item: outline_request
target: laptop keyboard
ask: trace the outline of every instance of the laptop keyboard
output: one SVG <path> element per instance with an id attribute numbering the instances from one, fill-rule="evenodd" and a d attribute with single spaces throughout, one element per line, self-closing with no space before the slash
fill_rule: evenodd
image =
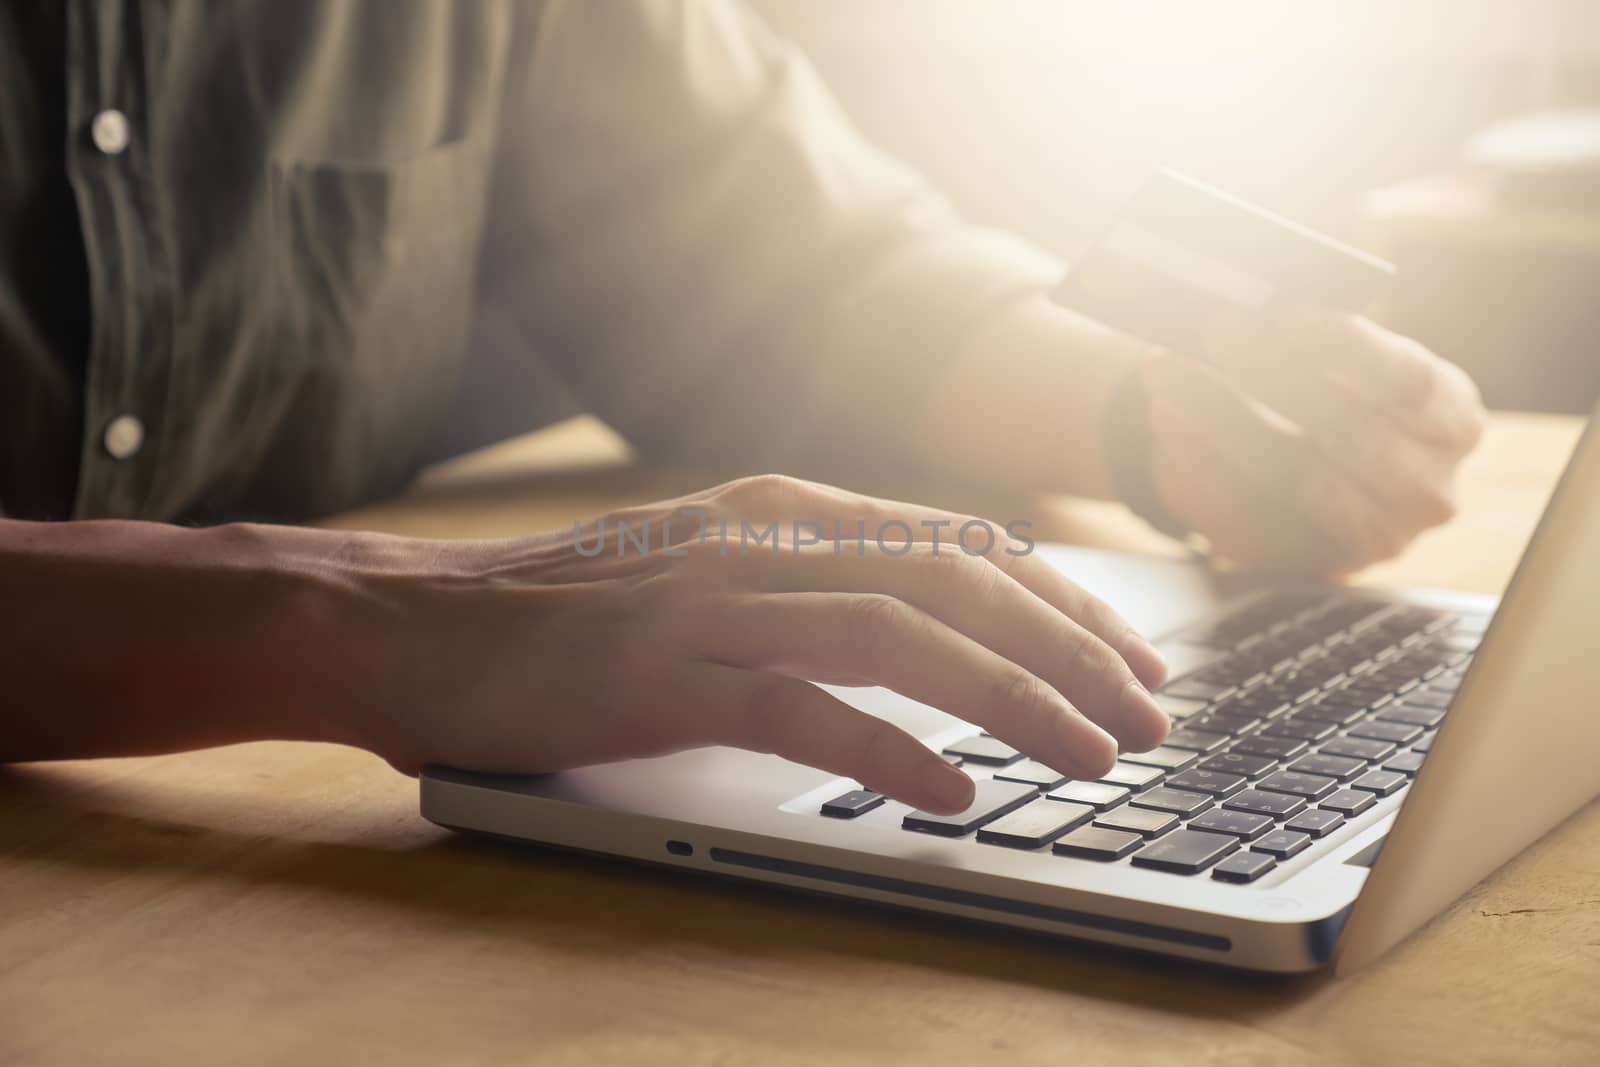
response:
<path id="1" fill-rule="evenodd" d="M 1049 851 L 1067 861 L 1119 863 L 1188 877 L 1209 871 L 1217 881 L 1244 884 L 1254 881 L 1404 788 L 1419 770 L 1488 619 L 1348 594 L 1300 591 L 1267 596 L 1183 639 L 1218 650 L 1219 659 L 1166 685 L 1156 696 L 1175 721 L 1166 743 L 1150 752 L 1121 754 L 1115 767 L 1097 782 L 1072 781 L 984 732 L 946 746 L 942 754 L 977 778 L 975 801 L 966 811 L 950 816 L 913 811 L 903 817 L 904 830 L 970 840 L 974 845 Z M 850 820 L 883 804 L 882 795 L 856 788 L 821 805 L 824 816 Z"/>

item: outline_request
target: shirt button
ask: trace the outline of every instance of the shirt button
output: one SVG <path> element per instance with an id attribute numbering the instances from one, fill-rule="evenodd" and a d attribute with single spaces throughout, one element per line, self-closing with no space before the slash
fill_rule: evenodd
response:
<path id="1" fill-rule="evenodd" d="M 138 418 L 131 415 L 122 415 L 110 421 L 103 434 L 103 445 L 107 453 L 115 460 L 126 460 L 136 455 L 142 447 L 145 432 L 143 424 Z"/>
<path id="2" fill-rule="evenodd" d="M 94 144 L 105 155 L 119 155 L 129 146 L 130 130 L 128 120 L 122 112 L 114 109 L 106 109 L 94 116 L 91 126 L 91 136 Z"/>

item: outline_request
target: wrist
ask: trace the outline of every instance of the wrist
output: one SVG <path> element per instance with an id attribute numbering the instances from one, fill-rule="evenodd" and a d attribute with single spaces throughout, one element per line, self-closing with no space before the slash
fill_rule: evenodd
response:
<path id="1" fill-rule="evenodd" d="M 497 630 L 485 627 L 479 605 L 486 595 L 507 589 L 505 580 L 514 568 L 523 590 L 512 594 L 520 613 L 531 611 L 531 599 L 523 594 L 543 559 L 561 556 L 568 542 L 554 534 L 506 541 L 445 541 L 370 533 L 259 528 L 240 530 L 242 540 L 269 531 L 259 572 L 269 576 L 272 659 L 294 699 L 280 708 L 278 723 L 300 739 L 340 742 L 375 753 L 405 773 L 415 774 L 423 762 L 448 750 L 455 730 L 451 702 L 468 696 L 481 679 L 462 667 L 483 644 L 499 638 Z"/>
<path id="2" fill-rule="evenodd" d="M 239 693 L 235 708 L 246 739 L 299 740 L 359 744 L 363 741 L 352 717 L 346 691 L 350 683 L 340 661 L 351 652 L 346 639 L 350 589 L 340 561 L 360 552 L 359 543 L 365 535 L 241 523 L 195 531 L 195 579 L 210 588 L 208 623 L 217 632 L 196 639 L 211 650 L 212 685 Z"/>
<path id="3" fill-rule="evenodd" d="M 244 655 L 228 672 L 263 678 L 269 705 L 259 709 L 260 721 L 278 739 L 322 741 L 351 745 L 386 756 L 409 745 L 416 725 L 402 710 L 408 706 L 407 678 L 429 667 L 432 649 L 415 642 L 419 616 L 427 613 L 417 598 L 435 584 L 451 585 L 450 574 L 468 575 L 475 542 L 446 542 L 376 533 L 239 524 L 211 530 L 215 558 L 228 570 L 239 569 L 233 580 L 250 613 L 233 617 L 240 642 L 229 642 Z"/>
<path id="4" fill-rule="evenodd" d="M 1177 540 L 1188 540 L 1189 528 L 1168 509 L 1157 486 L 1155 449 L 1156 443 L 1151 421 L 1151 403 L 1141 364 L 1127 369 L 1112 394 L 1102 420 L 1103 455 L 1115 496 L 1137 516 L 1157 531 Z"/>

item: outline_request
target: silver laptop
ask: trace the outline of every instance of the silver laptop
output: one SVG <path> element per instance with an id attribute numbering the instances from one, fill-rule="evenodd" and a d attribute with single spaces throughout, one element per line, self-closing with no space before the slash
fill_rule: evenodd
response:
<path id="1" fill-rule="evenodd" d="M 978 781 L 973 808 L 953 818 L 917 812 L 832 775 L 763 755 L 718 748 L 534 777 L 485 776 L 432 766 L 421 775 L 421 813 L 446 827 L 672 865 L 1255 970 L 1296 973 L 1332 964 L 1347 972 L 1374 960 L 1600 792 L 1600 441 L 1591 428 L 1580 442 L 1503 599 L 1427 591 L 1388 592 L 1320 587 L 1220 588 L 1198 568 L 1064 547 L 1046 549 L 1052 560 L 1158 639 L 1175 677 L 1160 695 L 1176 720 L 1168 742 L 1151 753 L 1124 754 L 1106 781 L 1070 782 L 961 720 L 882 690 L 833 690 L 845 700 L 907 728 Z"/>

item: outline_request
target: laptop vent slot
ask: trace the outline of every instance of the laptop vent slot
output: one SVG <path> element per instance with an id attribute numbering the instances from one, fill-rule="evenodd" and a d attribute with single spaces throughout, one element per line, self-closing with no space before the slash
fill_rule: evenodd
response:
<path id="1" fill-rule="evenodd" d="M 1147 939 L 1224 952 L 1231 950 L 1231 941 L 1224 937 L 1131 920 L 1095 915 L 1074 910 L 969 891 L 931 885 L 715 847 L 709 853 L 714 861 L 729 865 L 890 893 L 910 897 L 1021 916 Z"/>

